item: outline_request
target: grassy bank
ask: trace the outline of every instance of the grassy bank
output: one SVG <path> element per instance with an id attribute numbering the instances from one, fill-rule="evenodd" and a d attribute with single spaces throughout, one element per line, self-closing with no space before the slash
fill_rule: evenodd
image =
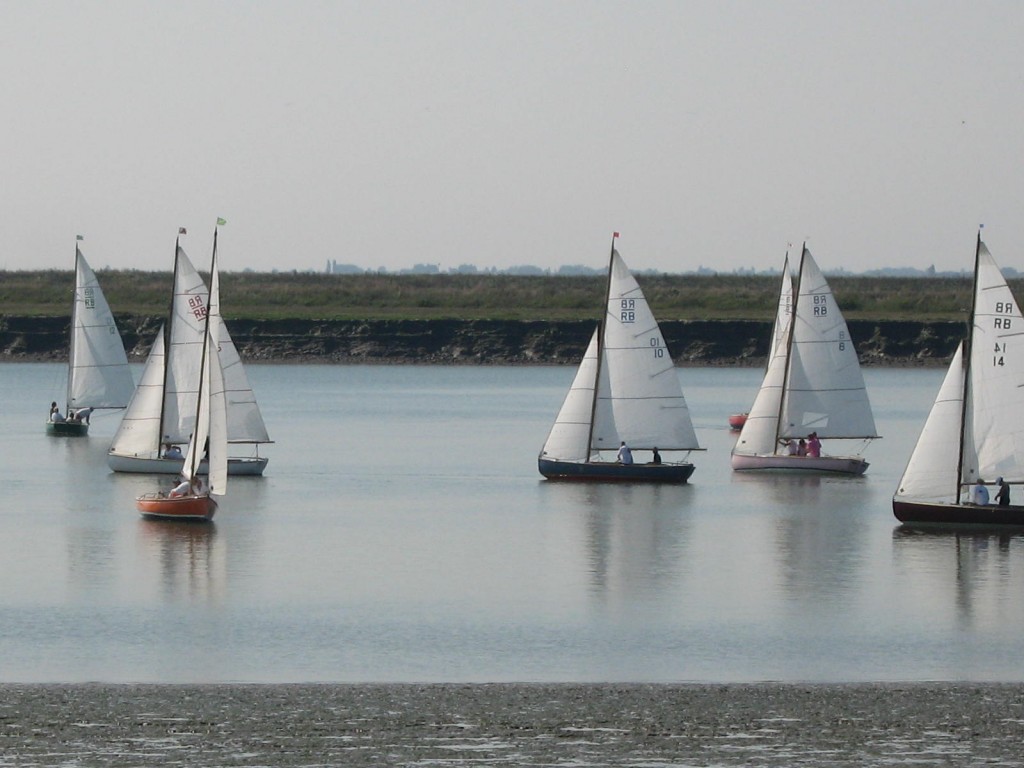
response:
<path id="1" fill-rule="evenodd" d="M 581 320 L 594 318 L 604 300 L 605 280 L 599 277 L 547 277 L 496 275 L 335 275 L 300 273 L 246 273 L 222 273 L 223 311 L 228 318 L 299 319 L 415 319 Z M 659 320 L 721 319 L 768 320 L 774 316 L 779 278 L 767 276 L 719 276 L 665 275 L 637 277 Z M 961 320 L 970 304 L 970 283 L 968 279 L 834 277 L 829 280 L 847 319 L 932 320 Z M 72 271 L 0 271 L 0 315 L 32 316 L 68 314 L 74 281 Z M 113 312 L 157 316 L 168 307 L 171 273 L 109 270 L 97 274 Z"/>

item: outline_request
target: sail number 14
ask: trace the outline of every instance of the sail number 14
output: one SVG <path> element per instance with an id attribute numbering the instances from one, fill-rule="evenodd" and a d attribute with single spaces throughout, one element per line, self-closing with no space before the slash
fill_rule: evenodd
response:
<path id="1" fill-rule="evenodd" d="M 1011 318 L 1014 312 L 1014 302 L 996 302 L 994 307 L 996 315 L 1005 315 L 1001 317 L 998 316 L 993 318 L 993 328 L 999 330 L 1009 330 L 1011 327 Z M 992 362 L 993 366 L 1003 366 L 1006 347 L 1005 343 L 996 342 L 994 345 Z"/>

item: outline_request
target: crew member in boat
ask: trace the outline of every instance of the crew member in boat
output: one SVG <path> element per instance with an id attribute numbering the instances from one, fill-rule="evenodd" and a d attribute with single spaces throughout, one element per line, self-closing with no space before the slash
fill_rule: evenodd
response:
<path id="1" fill-rule="evenodd" d="M 816 432 L 811 432 L 808 437 L 806 448 L 806 454 L 811 457 L 816 458 L 820 457 L 821 453 L 821 444 Z"/>
<path id="2" fill-rule="evenodd" d="M 57 403 L 54 400 L 51 404 L 49 419 L 52 422 L 57 423 L 61 423 L 66 421 L 65 417 L 60 413 Z"/>
<path id="3" fill-rule="evenodd" d="M 662 459 L 657 447 L 653 447 L 652 458 L 651 463 L 657 465 L 662 464 Z"/>
<path id="4" fill-rule="evenodd" d="M 168 459 L 182 459 L 183 455 L 179 447 L 170 443 L 167 443 L 161 457 Z"/>
<path id="5" fill-rule="evenodd" d="M 624 465 L 629 465 L 633 464 L 633 457 L 630 449 L 624 441 L 621 441 L 617 456 L 618 462 Z"/>
<path id="6" fill-rule="evenodd" d="M 996 497 L 996 501 L 999 506 L 1010 506 L 1010 490 L 1009 486 L 1001 476 L 997 480 L 997 484 L 999 487 Z"/>
<path id="7" fill-rule="evenodd" d="M 970 503 L 978 505 L 988 505 L 990 501 L 990 497 L 989 492 L 982 478 L 979 477 L 972 489 L 970 497 Z"/>
<path id="8" fill-rule="evenodd" d="M 183 478 L 181 482 L 172 489 L 168 494 L 168 498 L 179 498 L 188 495 L 191 491 L 191 482 L 188 480 Z"/>
<path id="9" fill-rule="evenodd" d="M 75 420 L 83 423 L 87 425 L 90 423 L 90 416 L 94 410 L 93 406 L 79 409 L 75 413 Z"/>
<path id="10" fill-rule="evenodd" d="M 803 457 L 807 455 L 807 443 L 804 438 L 800 438 L 797 445 L 795 455 Z"/>

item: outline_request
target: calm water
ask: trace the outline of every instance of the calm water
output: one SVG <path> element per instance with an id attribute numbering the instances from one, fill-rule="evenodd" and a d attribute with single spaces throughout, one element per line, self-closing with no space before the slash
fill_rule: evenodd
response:
<path id="1" fill-rule="evenodd" d="M 144 522 L 134 510 L 133 497 L 158 485 L 157 478 L 110 474 L 104 456 L 118 416 L 96 416 L 88 440 L 47 439 L 42 424 L 50 399 L 59 399 L 64 375 L 59 364 L 0 365 L 6 439 L 0 447 L 5 497 L 0 519 L 0 681 L 258 681 L 783 681 L 1024 680 L 1024 538 L 1018 536 L 905 534 L 891 517 L 890 498 L 943 371 L 870 370 L 865 373 L 883 439 L 867 450 L 872 466 L 860 480 L 734 475 L 727 462 L 734 437 L 725 426 L 728 413 L 748 407 L 761 377 L 758 370 L 679 369 L 703 446 L 691 484 L 682 487 L 578 486 L 546 482 L 536 472 L 536 455 L 575 371 L 569 368 L 253 366 L 249 372 L 274 439 L 265 478 L 234 478 L 213 527 Z"/>

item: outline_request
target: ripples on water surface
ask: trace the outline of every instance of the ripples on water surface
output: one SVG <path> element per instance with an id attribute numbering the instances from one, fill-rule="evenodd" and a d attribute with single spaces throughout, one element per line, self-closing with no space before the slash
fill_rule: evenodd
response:
<path id="1" fill-rule="evenodd" d="M 134 512 L 133 497 L 162 481 L 108 472 L 104 455 L 118 417 L 98 416 L 87 441 L 46 438 L 42 419 L 63 386 L 63 367 L 49 364 L 1 365 L 7 439 L 0 448 L 6 499 L 0 521 L 0 627 L 0 681 L 749 681 L 1024 680 L 1023 539 L 1011 535 L 909 533 L 898 528 L 891 512 L 891 495 L 943 373 L 937 370 L 868 370 L 865 375 L 883 439 L 868 449 L 869 473 L 860 479 L 739 476 L 729 469 L 728 413 L 749 407 L 761 377 L 759 370 L 679 369 L 705 452 L 693 456 L 698 471 L 686 487 L 546 483 L 536 472 L 536 456 L 575 370 L 555 367 L 251 366 L 249 372 L 275 442 L 264 479 L 234 478 L 213 527 L 146 523 Z"/>

